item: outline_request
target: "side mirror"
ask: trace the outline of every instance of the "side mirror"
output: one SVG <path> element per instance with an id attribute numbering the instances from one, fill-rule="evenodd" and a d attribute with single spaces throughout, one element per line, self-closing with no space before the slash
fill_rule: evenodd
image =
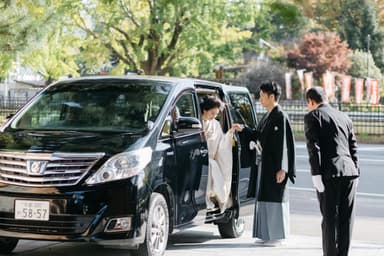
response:
<path id="1" fill-rule="evenodd" d="M 4 118 L 7 120 L 8 120 L 14 116 L 16 114 L 12 113 L 10 114 L 9 114 Z"/>
<path id="2" fill-rule="evenodd" d="M 2 125 L 3 125 L 9 121 L 15 114 L 13 112 L 12 114 L 8 114 L 4 119 L 2 123 Z"/>
<path id="3" fill-rule="evenodd" d="M 180 131 L 191 130 L 201 129 L 202 127 L 202 125 L 199 119 L 192 117 L 184 117 L 182 116 L 178 118 L 177 123 L 177 129 L 180 133 Z"/>
<path id="4" fill-rule="evenodd" d="M 5 129 L 5 124 L 15 115 L 13 112 L 12 114 L 8 114 L 4 119 L 1 123 L 0 121 L 0 132 L 3 132 Z"/>

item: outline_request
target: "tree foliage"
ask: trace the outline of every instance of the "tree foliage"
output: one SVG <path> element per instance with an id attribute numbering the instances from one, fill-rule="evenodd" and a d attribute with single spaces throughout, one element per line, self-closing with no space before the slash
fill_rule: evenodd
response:
<path id="1" fill-rule="evenodd" d="M 367 35 L 371 34 L 370 51 L 377 66 L 384 70 L 384 31 L 378 25 L 384 9 L 383 1 L 379 0 L 266 0 L 262 1 L 248 0 L 227 1 L 223 0 L 148 0 L 144 1 L 126 0 L 68 0 L 64 1 L 42 0 L 7 0 L 0 3 L 0 79 L 4 77 L 7 70 L 12 67 L 12 62 L 18 59 L 49 80 L 56 79 L 65 74 L 80 75 L 96 73 L 105 70 L 112 74 L 123 74 L 130 70 L 147 74 L 183 76 L 213 76 L 213 68 L 218 64 L 226 66 L 242 64 L 246 52 L 251 52 L 253 57 L 262 51 L 267 51 L 268 57 L 284 61 L 286 45 L 291 45 L 307 31 L 331 31 L 338 32 L 342 40 L 346 40 L 351 48 L 367 51 Z M 305 68 L 309 71 L 314 71 L 316 77 L 327 69 L 334 71 L 345 72 L 348 68 L 346 47 L 337 39 L 322 35 L 328 39 L 307 40 L 308 49 L 302 49 L 298 46 L 288 54 L 290 67 Z M 260 46 L 260 39 L 266 40 L 273 47 Z"/>
<path id="2" fill-rule="evenodd" d="M 368 45 L 369 44 L 369 49 L 378 67 L 384 70 L 384 32 L 379 25 L 384 13 L 384 8 L 383 1 L 371 0 L 325 0 L 321 1 L 317 1 L 313 4 L 314 8 L 314 15 L 313 19 L 318 23 L 320 29 L 328 31 L 333 31 L 338 32 L 342 40 L 346 40 L 350 48 L 354 50 L 362 50 L 367 51 Z M 368 44 L 368 35 L 370 35 L 370 41 Z"/>
<path id="3" fill-rule="evenodd" d="M 305 16 L 312 19 L 315 18 L 315 14 L 317 5 L 319 2 L 318 0 L 291 0 L 286 2 L 290 2 L 293 4 L 298 6 L 302 11 L 304 15 Z"/>
<path id="4" fill-rule="evenodd" d="M 313 19 L 317 24 L 317 28 L 324 31 L 329 31 L 338 32 L 342 31 L 340 19 L 342 18 L 342 8 L 344 4 L 347 0 L 323 0 L 321 1 L 316 1 L 313 5 Z"/>
<path id="5" fill-rule="evenodd" d="M 0 80 L 4 78 L 6 74 L 12 67 L 12 63 L 16 60 L 17 56 L 21 54 L 25 51 L 36 46 L 43 32 L 42 26 L 47 20 L 52 13 L 47 9 L 41 7 L 45 5 L 34 4 L 28 1 L 23 1 L 0 1 L 0 13 L 1 11 L 0 20 Z"/>
<path id="6" fill-rule="evenodd" d="M 267 63 L 263 62 L 253 62 L 247 72 L 242 75 L 242 79 L 244 83 L 251 92 L 258 98 L 259 88 L 262 82 L 269 80 L 273 80 L 282 85 L 284 84 L 284 75 L 286 71 L 284 67 L 276 63 L 268 62 Z"/>
<path id="7" fill-rule="evenodd" d="M 350 56 L 350 57 L 352 64 L 348 73 L 354 77 L 358 77 L 362 78 L 367 77 L 369 72 L 369 77 L 372 78 L 381 79 L 381 74 L 380 69 L 376 66 L 372 56 L 370 53 L 364 52 L 360 50 L 355 50 Z M 368 69 L 369 66 L 369 71 Z"/>
<path id="8" fill-rule="evenodd" d="M 384 70 L 384 54 L 383 50 L 384 46 L 384 30 L 379 28 L 379 22 L 375 6 L 372 2 L 364 0 L 347 0 L 342 9 L 342 23 L 343 29 L 342 37 L 345 38 L 352 49 L 359 49 L 371 52 L 377 66 L 383 70 Z"/>
<path id="9" fill-rule="evenodd" d="M 80 54 L 80 47 L 81 43 L 78 38 L 70 34 L 64 33 L 59 28 L 56 32 L 48 36 L 44 39 L 45 47 L 39 47 L 24 55 L 22 60 L 23 64 L 29 66 L 34 71 L 44 77 L 48 84 L 62 76 L 67 75 L 78 76 L 80 71 L 80 66 L 77 61 Z"/>
<path id="10" fill-rule="evenodd" d="M 370 0 L 375 4 L 375 8 L 377 11 L 378 17 L 380 26 L 383 26 L 384 24 L 384 0 Z"/>
<path id="11" fill-rule="evenodd" d="M 269 4 L 264 16 L 267 20 L 269 24 L 268 29 L 269 38 L 275 42 L 279 42 L 287 40 L 291 40 L 297 37 L 302 36 L 302 33 L 306 26 L 308 22 L 306 18 L 303 14 L 299 7 L 293 4 L 286 3 L 278 1 L 274 1 Z"/>
<path id="12" fill-rule="evenodd" d="M 172 0 L 140 1 L 127 0 L 105 1 L 90 0 L 81 4 L 77 12 L 72 15 L 72 22 L 84 32 L 87 40 L 83 48 L 84 52 L 90 52 L 94 51 L 93 44 L 108 50 L 110 55 L 115 56 L 118 60 L 118 64 L 128 70 L 142 72 L 146 74 L 154 74 L 163 75 L 168 74 L 175 75 L 188 74 L 188 70 L 206 65 L 206 61 L 211 62 L 218 59 L 214 51 L 206 51 L 217 48 L 219 52 L 225 50 L 226 57 L 234 58 L 236 51 L 236 44 L 249 35 L 249 32 L 241 32 L 239 26 L 231 26 L 231 22 L 238 24 L 247 12 L 244 3 L 250 1 L 232 1 L 186 0 L 182 1 Z M 243 12 L 231 12 L 232 16 L 226 14 L 236 5 L 239 8 L 244 8 Z M 233 48 L 233 55 L 228 51 L 228 47 Z M 108 55 L 104 57 L 105 61 L 109 59 Z M 223 39 L 227 40 L 224 44 Z"/>
<path id="13" fill-rule="evenodd" d="M 285 60 L 284 47 L 303 35 L 307 28 L 308 20 L 303 14 L 301 8 L 293 3 L 289 3 L 275 0 L 269 0 L 261 2 L 263 3 L 255 9 L 255 15 L 253 18 L 251 26 L 246 28 L 248 30 L 252 32 L 252 36 L 246 40 L 246 44 L 243 50 L 244 54 L 244 62 L 248 63 L 263 56 L 267 56 L 272 59 L 278 61 Z"/>
<path id="14" fill-rule="evenodd" d="M 44 19 L 35 15 L 35 19 L 40 20 L 45 23 L 41 26 L 43 31 L 39 36 L 39 43 L 33 47 L 29 47 L 29 50 L 22 54 L 19 61 L 25 66 L 27 66 L 37 73 L 43 76 L 46 82 L 49 83 L 57 79 L 62 76 L 69 75 L 78 76 L 82 70 L 81 64 L 85 62 L 84 58 L 81 54 L 81 49 L 85 43 L 80 31 L 76 30 L 69 21 L 68 16 L 80 6 L 74 1 L 53 1 L 47 0 L 41 2 L 42 6 L 40 8 L 42 13 L 50 13 L 50 16 L 42 16 Z M 95 53 L 100 52 L 100 49 L 95 49 Z M 37 5 L 32 5 L 35 9 Z"/>
<path id="15" fill-rule="evenodd" d="M 368 4 L 366 0 L 348 0 L 343 6 L 341 12 L 343 13 L 342 20 L 343 29 L 342 34 L 343 38 L 348 41 L 349 46 L 353 49 L 367 49 L 367 36 L 372 35 L 376 32 L 378 24 L 376 20 L 375 10 L 374 10 L 372 5 Z"/>
<path id="16" fill-rule="evenodd" d="M 253 25 L 249 29 L 252 33 L 252 38 L 247 41 L 251 43 L 250 47 L 253 48 L 259 43 L 259 39 L 270 40 L 276 43 L 287 41 L 302 35 L 303 30 L 306 28 L 307 20 L 299 7 L 293 4 L 274 0 L 275 1 L 265 1 L 261 7 L 256 10 L 256 14 L 254 18 Z"/>
<path id="17" fill-rule="evenodd" d="M 347 72 L 351 64 L 348 56 L 350 51 L 346 42 L 341 40 L 339 36 L 336 33 L 327 32 L 323 33 L 309 33 L 304 36 L 298 46 L 295 46 L 295 48 L 287 53 L 287 58 L 288 66 L 299 69 L 306 69 L 306 71 L 312 71 L 314 78 L 319 79 L 323 73 L 329 70 L 343 73 Z"/>

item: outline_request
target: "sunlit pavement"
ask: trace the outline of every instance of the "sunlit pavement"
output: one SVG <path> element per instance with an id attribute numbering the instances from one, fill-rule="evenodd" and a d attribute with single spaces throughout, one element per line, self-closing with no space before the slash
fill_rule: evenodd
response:
<path id="1" fill-rule="evenodd" d="M 233 239 L 220 239 L 218 232 L 214 226 L 207 226 L 203 232 L 201 227 L 184 232 L 172 237 L 166 253 L 167 256 L 180 255 L 187 256 L 198 255 L 202 256 L 237 255 L 248 255 L 253 256 L 257 255 L 268 256 L 276 255 L 293 256 L 317 256 L 322 255 L 321 242 L 320 236 L 298 235 L 291 235 L 283 245 L 276 247 L 267 247 L 254 243 L 255 239 L 251 238 L 251 231 L 247 230 L 241 238 Z M 380 256 L 384 255 L 384 243 L 376 242 L 366 242 L 353 240 L 350 256 Z"/>
<path id="2" fill-rule="evenodd" d="M 251 238 L 252 216 L 246 216 L 246 230 L 240 238 L 232 239 L 221 239 L 215 225 L 205 225 L 193 228 L 174 234 L 170 238 L 165 256 L 193 256 L 197 255 L 201 256 L 252 255 L 270 256 L 274 255 L 295 256 L 317 256 L 322 255 L 320 232 L 320 218 L 317 216 L 311 216 L 291 214 L 291 235 L 284 245 L 276 247 L 264 247 L 254 243 L 255 239 Z M 126 250 L 104 248 L 95 244 L 89 243 L 77 243 L 69 242 L 65 243 L 53 242 L 27 241 L 21 241 L 13 255 L 44 256 L 75 256 L 77 255 L 86 256 L 90 255 L 95 256 L 115 256 L 130 255 Z M 375 231 L 377 236 L 377 241 L 370 239 L 369 241 L 359 240 L 353 240 L 350 256 L 380 256 L 384 255 L 384 239 L 381 233 L 384 232 L 382 221 L 379 219 L 357 219 L 355 227 L 355 232 L 363 235 L 356 235 L 360 239 L 364 237 L 364 232 Z"/>

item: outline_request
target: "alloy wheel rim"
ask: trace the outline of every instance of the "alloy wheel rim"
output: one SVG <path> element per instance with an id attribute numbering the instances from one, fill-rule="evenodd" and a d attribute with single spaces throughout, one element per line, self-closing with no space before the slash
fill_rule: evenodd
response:
<path id="1" fill-rule="evenodd" d="M 152 218 L 152 220 L 150 234 L 150 244 L 152 252 L 154 252 L 154 255 L 161 255 L 161 254 L 164 250 L 166 245 L 167 223 L 165 211 L 160 205 L 159 205 L 154 208 L 153 220 Z"/>
<path id="2" fill-rule="evenodd" d="M 242 232 L 244 230 L 245 226 L 245 224 L 244 219 L 240 218 L 238 219 L 233 220 L 235 221 L 235 226 L 237 230 L 238 233 Z"/>

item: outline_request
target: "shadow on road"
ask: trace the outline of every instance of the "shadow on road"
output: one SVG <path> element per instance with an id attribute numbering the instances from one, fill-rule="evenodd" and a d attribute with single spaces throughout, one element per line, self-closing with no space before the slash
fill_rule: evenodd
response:
<path id="1" fill-rule="evenodd" d="M 220 239 L 220 236 L 214 233 L 215 232 L 205 231 L 201 231 L 187 230 L 189 231 L 184 231 L 174 234 L 172 234 L 169 238 L 168 242 L 168 246 L 177 244 L 181 243 L 185 244 L 194 243 L 202 243 L 211 240 L 216 239 Z"/>

